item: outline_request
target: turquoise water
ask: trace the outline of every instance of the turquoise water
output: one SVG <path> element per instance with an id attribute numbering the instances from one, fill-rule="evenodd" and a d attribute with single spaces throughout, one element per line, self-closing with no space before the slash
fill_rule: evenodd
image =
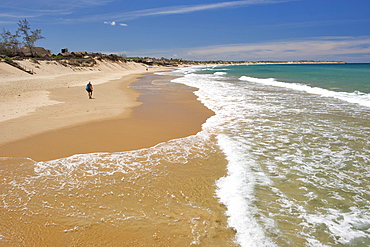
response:
<path id="1" fill-rule="evenodd" d="M 302 83 L 310 86 L 319 87 L 335 91 L 341 91 L 350 93 L 357 92 L 370 93 L 370 64 L 299 64 L 297 65 L 287 64 L 281 65 L 262 65 L 236 66 L 228 67 L 229 76 L 234 76 L 239 77 L 247 74 L 251 77 L 262 78 L 275 78 L 276 80 L 293 83 Z"/>

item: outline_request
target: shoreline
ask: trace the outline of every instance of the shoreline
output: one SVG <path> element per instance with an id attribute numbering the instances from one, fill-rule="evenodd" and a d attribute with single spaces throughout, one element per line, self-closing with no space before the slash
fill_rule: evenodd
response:
<path id="1" fill-rule="evenodd" d="M 193 93 L 194 89 L 184 86 L 177 90 L 161 85 L 157 86 L 160 93 L 156 94 L 150 93 L 145 95 L 145 88 L 153 86 L 150 80 L 160 80 L 153 74 L 133 74 L 114 80 L 94 86 L 94 99 L 88 101 L 84 87 L 55 88 L 50 90 L 50 100 L 62 103 L 41 107 L 34 113 L 6 121 L 0 122 L 0 126 L 3 132 L 0 142 L 0 152 L 2 157 L 25 157 L 40 161 L 50 160 L 69 156 L 75 154 L 98 152 L 115 152 L 133 150 L 150 147 L 162 142 L 195 134 L 201 130 L 201 126 L 213 113 L 197 100 Z M 136 90 L 128 86 L 136 83 L 144 83 L 137 88 L 144 88 Z"/>
<path id="2" fill-rule="evenodd" d="M 215 196 L 215 181 L 226 174 L 226 161 L 223 153 L 209 143 L 205 143 L 205 153 L 189 157 L 186 141 L 183 150 L 180 138 L 194 135 L 200 131 L 204 122 L 214 113 L 198 101 L 193 88 L 184 85 L 170 82 L 171 77 L 142 73 L 130 75 L 123 79 L 110 81 L 96 86 L 96 99 L 89 100 L 83 87 L 76 87 L 76 95 L 70 93 L 70 88 L 59 88 L 50 90 L 50 100 L 57 100 L 68 97 L 80 99 L 82 103 L 95 104 L 101 100 L 104 95 L 113 100 L 122 108 L 124 103 L 115 101 L 121 96 L 122 91 L 127 93 L 123 100 L 131 105 L 118 115 L 112 115 L 102 120 L 95 120 L 47 131 L 0 146 L 0 153 L 8 152 L 12 156 L 30 157 L 36 161 L 52 161 L 36 163 L 28 159 L 0 159 L 2 168 L 3 193 L 7 195 L 2 201 L 9 203 L 1 208 L 0 213 L 3 224 L 9 224 L 9 233 L 4 233 L 7 243 L 16 243 L 20 237 L 14 233 L 22 235 L 22 241 L 26 244 L 39 244 L 59 246 L 65 244 L 74 244 L 90 245 L 105 243 L 112 246 L 123 245 L 131 246 L 154 245 L 182 246 L 201 243 L 207 246 L 235 246 L 233 242 L 235 231 L 228 227 L 224 207 Z M 20 127 L 33 116 L 44 116 L 44 121 L 52 119 L 49 114 L 56 111 L 47 108 L 61 108 L 62 103 L 40 108 L 35 113 L 12 120 L 0 122 L 0 124 L 18 123 Z M 180 145 L 167 148 L 167 140 L 179 141 Z M 117 97 L 111 96 L 112 86 L 120 92 Z M 13 184 L 24 184 L 24 187 L 12 188 Z M 31 194 L 23 193 L 24 188 L 35 193 Z M 86 155 L 78 155 L 71 157 L 75 153 L 89 153 Z M 22 199 L 12 201 L 13 195 Z M 190 149 L 194 148 L 196 153 L 197 145 L 191 145 Z M 64 105 L 75 104 L 66 100 Z M 65 118 L 67 113 L 63 113 L 60 119 Z M 14 224 L 11 219 L 19 219 Z M 127 150 L 137 150 L 130 152 L 123 152 Z M 159 143 L 158 147 L 152 148 Z"/>

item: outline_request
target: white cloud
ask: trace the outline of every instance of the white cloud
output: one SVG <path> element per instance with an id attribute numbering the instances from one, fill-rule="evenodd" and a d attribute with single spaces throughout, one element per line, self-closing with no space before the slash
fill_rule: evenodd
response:
<path id="1" fill-rule="evenodd" d="M 353 60 L 360 57 L 369 57 L 370 53 L 370 36 L 361 36 L 359 37 L 327 37 L 309 38 L 305 40 L 297 40 L 244 44 L 234 44 L 214 46 L 196 48 L 183 51 L 182 58 L 197 60 L 248 60 L 252 61 L 261 60 L 319 60 Z"/>
<path id="2" fill-rule="evenodd" d="M 115 0 L 83 0 L 79 1 L 71 0 L 66 0 L 62 2 L 58 2 L 45 0 L 35 0 L 33 4 L 30 6 L 26 0 L 20 0 L 15 2 L 15 6 L 7 7 L 0 11 L 0 14 L 5 15 L 9 15 L 9 13 L 14 11 L 14 14 L 8 18 L 20 17 L 33 14 L 33 17 L 43 17 L 47 18 L 51 17 L 61 17 L 60 20 L 66 22 L 90 22 L 103 21 L 107 19 L 113 19 L 117 21 L 131 20 L 142 17 L 151 16 L 169 15 L 180 14 L 218 9 L 235 8 L 244 7 L 250 5 L 275 4 L 279 3 L 295 1 L 301 1 L 299 0 L 248 0 L 230 1 L 208 4 L 184 5 L 173 6 L 149 9 L 120 13 L 115 15 L 111 12 L 108 14 L 99 14 L 86 16 L 82 15 L 75 16 L 80 8 L 95 8 L 99 6 L 107 5 Z M 111 26 L 114 22 L 110 22 Z"/>
<path id="3" fill-rule="evenodd" d="M 199 61 L 212 60 L 237 61 L 287 61 L 310 60 L 317 60 L 355 62 L 370 62 L 370 36 L 361 36 L 355 37 L 347 36 L 335 36 L 333 37 L 324 37 L 308 38 L 305 40 L 291 40 L 275 42 L 268 42 L 244 44 L 234 44 L 204 47 L 181 49 L 152 49 L 125 51 L 128 56 L 156 57 L 181 58 L 188 60 L 195 60 Z M 118 54 L 123 52 L 114 52 Z"/>
<path id="4" fill-rule="evenodd" d="M 70 14 L 79 9 L 83 9 L 105 5 L 115 0 L 82 0 L 78 1 L 74 0 L 54 1 L 46 0 L 35 0 L 30 4 L 29 0 L 17 0 L 10 3 L 6 5 L 2 6 L 0 12 L 7 12 L 5 13 L 0 13 L 2 17 L 12 17 L 16 18 L 33 17 L 39 17 L 52 15 L 55 16 L 62 16 Z M 4 15 L 9 15 L 5 16 Z"/>
<path id="5" fill-rule="evenodd" d="M 104 22 L 104 24 L 108 24 L 114 26 L 117 24 L 115 21 L 111 21 L 113 22 Z M 124 23 L 120 23 L 117 25 L 122 26 L 128 26 L 128 25 Z"/>
<path id="6" fill-rule="evenodd" d="M 4 14 L 0 13 L 0 18 L 19 18 L 19 15 L 15 14 Z M 27 17 L 31 17 L 33 16 L 29 16 Z"/>
<path id="7" fill-rule="evenodd" d="M 182 14 L 194 12 L 210 10 L 215 9 L 232 8 L 245 6 L 252 5 L 273 4 L 294 1 L 298 0 L 243 0 L 241 1 L 233 1 L 225 2 L 210 4 L 188 5 L 176 6 L 149 9 L 129 12 L 122 14 L 120 19 L 123 20 L 133 19 L 141 17 L 150 16 L 166 15 L 177 14 Z"/>
<path id="8" fill-rule="evenodd" d="M 33 0 L 31 6 L 29 0 L 17 0 L 19 1 L 14 1 L 14 4 L 12 1 L 12 5 L 20 8 L 35 7 L 35 9 L 46 9 L 44 8 L 57 10 L 64 9 L 76 9 L 107 5 L 115 0 L 78 0 L 80 1 L 72 0 L 55 1 L 45 0 Z"/>
<path id="9" fill-rule="evenodd" d="M 116 25 L 116 22 L 114 21 L 110 22 L 104 22 L 104 24 L 108 24 L 114 26 Z"/>

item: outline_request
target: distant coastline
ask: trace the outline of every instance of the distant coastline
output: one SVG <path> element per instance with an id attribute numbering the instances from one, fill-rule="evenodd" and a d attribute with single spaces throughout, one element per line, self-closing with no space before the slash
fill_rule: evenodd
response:
<path id="1" fill-rule="evenodd" d="M 249 64 L 346 64 L 346 62 L 342 61 L 276 61 L 266 62 L 261 61 L 257 62 L 249 62 Z"/>
<path id="2" fill-rule="evenodd" d="M 344 64 L 347 62 L 341 61 L 318 61 L 310 60 L 288 61 L 225 61 L 221 60 L 213 61 L 215 60 L 205 61 L 196 61 L 180 59 L 170 59 L 162 58 L 160 59 L 144 57 L 129 57 L 128 60 L 148 65 L 177 66 L 187 66 L 210 65 L 241 65 L 264 64 Z"/>
<path id="3" fill-rule="evenodd" d="M 228 61 L 219 61 L 215 62 L 211 61 L 203 62 L 199 62 L 193 61 L 195 62 L 187 63 L 181 63 L 176 66 L 190 66 L 211 65 L 263 65 L 272 64 L 270 65 L 277 64 L 275 65 L 281 64 L 288 65 L 307 64 L 346 64 L 346 62 L 338 61 L 258 61 L 254 62 L 244 61 L 236 61 L 232 62 Z"/>

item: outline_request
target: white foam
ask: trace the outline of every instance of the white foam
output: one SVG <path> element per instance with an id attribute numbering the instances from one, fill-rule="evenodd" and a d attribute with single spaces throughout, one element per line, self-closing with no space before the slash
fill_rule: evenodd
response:
<path id="1" fill-rule="evenodd" d="M 264 230 L 257 220 L 258 210 L 253 204 L 256 199 L 254 195 L 254 187 L 256 183 L 256 178 L 248 165 L 255 166 L 253 159 L 249 157 L 245 149 L 245 146 L 230 138 L 225 135 L 218 135 L 218 141 L 220 146 L 227 157 L 228 163 L 228 175 L 220 179 L 216 182 L 217 188 L 218 188 L 216 192 L 219 199 L 227 208 L 228 225 L 236 230 L 236 242 L 242 246 L 247 246 L 251 247 L 258 246 L 264 247 L 269 246 L 276 246 L 272 241 L 265 236 Z"/>
<path id="2" fill-rule="evenodd" d="M 367 215 L 363 215 L 363 212 L 354 207 L 352 207 L 350 212 L 342 212 L 342 210 L 332 209 L 328 209 L 327 214 L 314 214 L 306 215 L 305 217 L 309 223 L 315 225 L 320 226 L 320 224 L 324 224 L 330 231 L 338 243 L 339 244 L 349 244 L 355 239 L 368 238 L 368 236 L 363 230 L 369 228 L 370 224 L 370 217 Z"/>
<path id="3" fill-rule="evenodd" d="M 301 189 L 304 185 L 313 186 L 324 191 L 328 191 L 332 185 L 345 185 L 349 191 L 364 191 L 344 181 L 349 181 L 361 185 L 360 181 L 353 181 L 353 176 L 334 171 L 344 165 L 343 161 L 352 154 L 345 149 L 333 152 L 323 141 L 322 146 L 318 145 L 306 146 L 296 133 L 297 129 L 294 122 L 282 121 L 280 116 L 285 112 L 292 116 L 306 110 L 302 108 L 293 109 L 288 106 L 280 103 L 284 100 L 285 95 L 273 92 L 261 90 L 261 85 L 242 88 L 246 83 L 234 83 L 230 80 L 226 80 L 225 74 L 216 68 L 214 74 L 205 74 L 193 73 L 203 69 L 209 73 L 213 68 L 190 68 L 182 71 L 184 76 L 173 81 L 200 89 L 194 93 L 203 104 L 216 113 L 203 126 L 203 131 L 207 131 L 217 136 L 218 144 L 226 155 L 228 162 L 228 175 L 217 182 L 217 195 L 222 203 L 227 206 L 228 225 L 237 231 L 236 242 L 242 246 L 275 246 L 273 240 L 266 236 L 280 235 L 279 226 L 275 226 L 273 218 L 263 218 L 264 214 L 259 214 L 258 209 L 254 204 L 255 200 L 254 187 L 267 186 L 276 197 L 282 214 L 290 217 L 293 211 L 296 217 L 302 220 L 302 232 L 296 232 L 296 238 L 303 238 L 311 246 L 325 246 L 318 238 L 306 232 L 315 232 L 315 225 L 325 224 L 330 226 L 327 234 L 340 239 L 337 243 L 347 244 L 356 238 L 363 238 L 366 233 L 362 230 L 355 230 L 352 238 L 342 232 L 358 222 L 357 216 L 349 217 L 344 222 L 337 224 L 337 218 L 329 214 L 325 221 L 319 222 L 323 215 L 310 214 L 305 204 L 318 199 L 316 193 L 310 192 L 301 195 L 306 197 L 307 201 L 298 201 L 277 188 L 265 177 L 269 175 L 258 169 L 258 161 L 253 159 L 253 155 L 266 157 L 264 151 L 277 155 L 275 160 L 266 161 L 265 167 L 278 178 L 287 180 L 287 175 L 292 172 L 303 177 L 295 179 L 302 182 Z M 280 82 L 272 78 L 264 79 L 243 76 L 238 80 L 272 86 L 276 86 L 301 91 L 326 97 L 331 97 L 370 107 L 369 95 L 358 92 L 352 93 L 336 92 L 320 88 L 299 84 Z M 302 128 L 302 134 L 309 136 L 317 134 L 312 140 L 332 138 L 334 146 L 338 145 L 338 140 L 334 140 L 330 122 L 320 122 L 310 121 L 310 123 L 300 123 L 309 128 Z M 315 172 L 327 173 L 327 181 L 320 176 L 315 176 Z M 318 154 L 316 156 L 304 157 L 308 151 Z M 281 167 L 282 163 L 290 163 L 291 167 Z M 253 145 L 253 151 L 248 151 L 248 145 Z M 337 200 L 344 198 L 338 195 L 334 195 Z M 330 172 L 337 176 L 329 176 Z M 293 138 L 298 143 L 292 143 Z M 331 162 L 327 163 L 327 156 Z M 307 229 L 303 226 L 307 224 Z"/>
<path id="4" fill-rule="evenodd" d="M 256 199 L 254 195 L 254 188 L 257 183 L 269 183 L 269 181 L 264 181 L 263 173 L 257 173 L 251 172 L 251 166 L 255 171 L 259 170 L 258 166 L 248 154 L 246 150 L 246 145 L 242 143 L 245 138 L 230 139 L 230 136 L 222 134 L 223 131 L 238 130 L 240 124 L 245 124 L 242 115 L 247 107 L 252 109 L 258 106 L 251 104 L 246 104 L 244 92 L 240 92 L 239 87 L 231 83 L 225 83 L 223 76 L 227 74 L 226 72 L 216 72 L 212 74 L 197 74 L 185 73 L 185 76 L 174 80 L 174 82 L 185 84 L 200 89 L 194 93 L 203 104 L 216 113 L 216 115 L 209 118 L 203 126 L 203 130 L 217 135 L 218 144 L 226 155 L 228 162 L 228 175 L 217 181 L 217 195 L 220 201 L 227 207 L 228 225 L 236 230 L 236 242 L 242 246 L 276 246 L 265 234 L 265 223 L 257 220 L 258 217 L 262 221 L 262 216 L 258 213 L 258 209 L 252 205 Z M 269 223 L 271 227 L 271 220 L 266 219 Z M 238 118 L 243 121 L 238 124 Z"/>
<path id="5" fill-rule="evenodd" d="M 313 87 L 306 85 L 294 83 L 290 83 L 282 82 L 278 81 L 273 78 L 269 78 L 265 79 L 245 76 L 241 76 L 239 80 L 252 82 L 257 83 L 265 84 L 266 85 L 275 86 L 287 88 L 299 91 L 304 91 L 311 94 L 315 94 L 320 95 L 324 97 L 331 97 L 335 98 L 352 103 L 358 104 L 366 107 L 370 107 L 370 94 L 363 93 L 357 91 L 352 93 L 342 92 L 337 92 L 317 87 Z"/>

